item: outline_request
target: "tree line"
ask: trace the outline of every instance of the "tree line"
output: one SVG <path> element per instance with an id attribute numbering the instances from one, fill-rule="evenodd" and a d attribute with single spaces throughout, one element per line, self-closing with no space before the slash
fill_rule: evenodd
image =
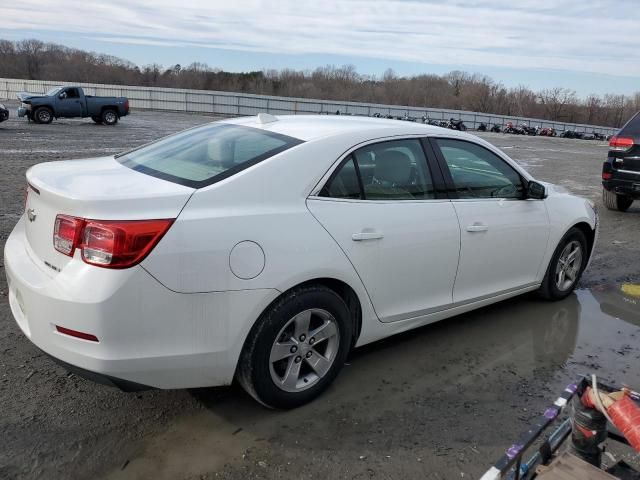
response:
<path id="1" fill-rule="evenodd" d="M 399 76 L 389 69 L 380 77 L 358 73 L 353 65 L 319 67 L 311 71 L 302 71 L 289 69 L 256 71 L 243 73 L 228 72 L 197 62 L 184 66 L 177 64 L 167 68 L 157 64 L 141 66 L 113 56 L 76 49 L 32 39 L 17 41 L 0 40 L 0 77 L 27 79 L 212 90 L 295 97 L 464 110 L 510 116 L 520 116 L 567 122 L 619 127 L 640 108 L 640 92 L 630 95 L 607 94 L 603 95 L 593 94 L 581 99 L 571 88 L 554 88 L 534 91 L 525 86 L 509 88 L 485 75 L 454 71 L 444 75 L 426 74 L 410 76 Z"/>

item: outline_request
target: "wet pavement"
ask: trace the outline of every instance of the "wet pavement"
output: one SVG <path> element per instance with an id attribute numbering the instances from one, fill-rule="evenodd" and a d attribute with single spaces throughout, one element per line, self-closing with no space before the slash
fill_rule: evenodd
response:
<path id="1" fill-rule="evenodd" d="M 593 262 L 581 283 L 582 288 L 562 302 L 548 303 L 529 295 L 481 309 L 358 349 L 327 393 L 309 405 L 290 412 L 269 411 L 258 405 L 238 387 L 126 394 L 67 374 L 28 342 L 13 321 L 6 300 L 6 284 L 0 267 L 0 478 L 225 479 L 269 478 L 442 479 L 478 478 L 531 421 L 578 375 L 592 372 L 609 381 L 640 387 L 640 287 L 633 286 L 640 281 L 640 208 L 634 205 L 628 214 L 605 211 L 600 200 L 599 169 L 607 147 L 600 142 L 482 134 L 543 180 L 561 184 L 596 201 L 600 209 L 602 227 Z M 137 112 L 113 128 L 97 126 L 88 121 L 66 120 L 47 125 L 29 125 L 14 118 L 0 125 L 0 247 L 21 213 L 25 169 L 32 164 L 57 159 L 109 154 L 212 119 L 208 117 L 175 113 Z"/>
<path id="2" fill-rule="evenodd" d="M 146 442 L 139 453 L 131 458 L 125 469 L 117 468 L 106 477 L 110 479 L 175 478 L 197 478 L 201 472 L 216 472 L 215 478 L 458 478 L 463 474 L 476 479 L 527 424 L 555 399 L 564 386 L 582 374 L 592 372 L 614 383 L 639 384 L 640 298 L 628 297 L 618 288 L 610 286 L 589 290 L 580 290 L 562 302 L 546 303 L 531 297 L 516 299 L 379 342 L 355 352 L 334 386 L 320 400 L 291 412 L 267 412 L 238 392 L 228 390 L 213 400 L 207 391 L 192 391 L 206 407 L 200 412 L 180 418 L 168 430 Z"/>

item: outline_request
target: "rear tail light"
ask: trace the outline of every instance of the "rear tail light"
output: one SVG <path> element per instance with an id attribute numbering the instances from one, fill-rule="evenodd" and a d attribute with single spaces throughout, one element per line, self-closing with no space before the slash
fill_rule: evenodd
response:
<path id="1" fill-rule="evenodd" d="M 634 146 L 634 138 L 624 137 L 615 136 L 610 139 L 609 145 L 612 150 L 619 151 L 626 151 Z"/>
<path id="2" fill-rule="evenodd" d="M 611 172 L 603 172 L 602 175 L 602 179 L 605 180 L 609 180 L 613 177 L 613 173 Z"/>
<path id="3" fill-rule="evenodd" d="M 143 260 L 155 246 L 173 223 L 174 219 L 120 221 L 103 221 L 83 219 L 64 215 L 57 215 L 54 230 L 54 247 L 63 254 L 73 256 L 75 249 L 80 249 L 83 260 L 89 264 L 109 268 L 127 268 L 137 264 Z"/>
<path id="4" fill-rule="evenodd" d="M 54 225 L 53 240 L 54 248 L 65 255 L 73 256 L 79 240 L 84 220 L 78 218 L 65 215 L 57 215 Z"/>

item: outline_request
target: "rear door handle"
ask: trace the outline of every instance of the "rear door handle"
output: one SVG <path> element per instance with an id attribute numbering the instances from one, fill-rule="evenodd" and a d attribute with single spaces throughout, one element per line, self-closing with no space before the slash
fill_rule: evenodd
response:
<path id="1" fill-rule="evenodd" d="M 481 232 L 488 231 L 489 228 L 488 225 L 476 222 L 476 223 L 467 226 L 466 229 L 469 232 Z"/>
<path id="2" fill-rule="evenodd" d="M 381 232 L 373 231 L 364 231 L 352 234 L 352 241 L 357 241 L 374 240 L 381 239 L 385 236 Z"/>

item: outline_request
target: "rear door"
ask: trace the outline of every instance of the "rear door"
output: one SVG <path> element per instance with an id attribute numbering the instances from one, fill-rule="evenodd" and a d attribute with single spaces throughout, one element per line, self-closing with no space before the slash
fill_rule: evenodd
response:
<path id="1" fill-rule="evenodd" d="M 344 159 L 318 194 L 309 198 L 307 204 L 310 211 L 332 236 L 346 254 L 362 280 L 380 319 L 385 323 L 424 315 L 433 312 L 451 304 L 460 245 L 460 232 L 454 208 L 447 198 L 438 198 L 437 187 L 442 184 L 440 172 L 429 167 L 420 138 L 375 142 L 355 150 Z"/>
<path id="2" fill-rule="evenodd" d="M 432 142 L 450 189 L 453 204 L 460 224 L 461 236 L 460 260 L 453 293 L 453 302 L 462 303 L 507 292 L 536 283 L 546 250 L 549 233 L 549 221 L 544 200 L 524 199 L 525 181 L 517 171 L 503 159 L 483 146 L 471 141 L 449 138 L 433 138 Z"/>

